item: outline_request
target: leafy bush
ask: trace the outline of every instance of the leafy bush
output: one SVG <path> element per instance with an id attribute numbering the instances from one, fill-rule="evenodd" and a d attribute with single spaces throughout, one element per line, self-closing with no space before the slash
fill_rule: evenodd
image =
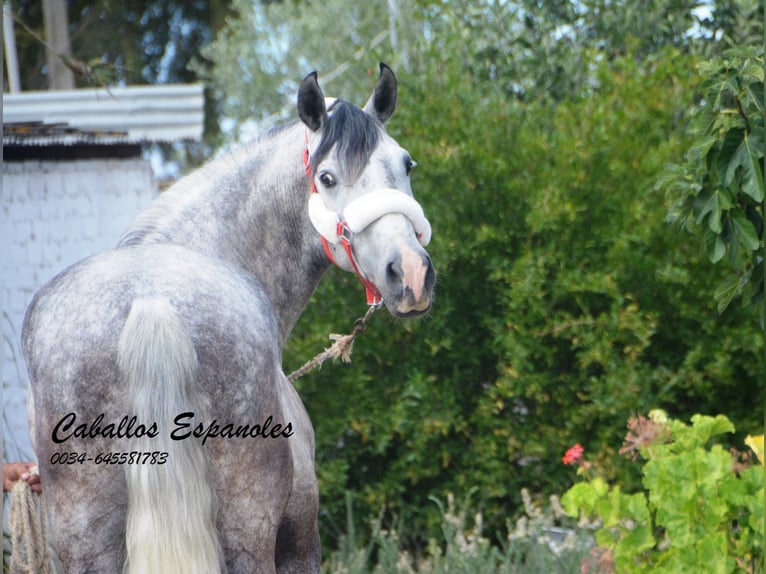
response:
<path id="1" fill-rule="evenodd" d="M 594 535 L 603 552 L 611 554 L 617 572 L 634 573 L 650 572 L 654 573 L 701 572 L 719 573 L 740 572 L 763 572 L 764 508 L 764 464 L 751 464 L 751 453 L 729 452 L 712 439 L 718 435 L 734 432 L 734 427 L 727 417 L 692 416 L 691 425 L 668 418 L 663 411 L 653 411 L 649 417 L 638 416 L 630 419 L 625 444 L 620 452 L 645 461 L 642 470 L 644 491 L 627 494 L 619 485 L 611 486 L 595 473 L 595 467 L 580 456 L 565 457 L 565 462 L 578 464 L 578 474 L 588 479 L 573 486 L 562 498 L 562 504 L 570 516 L 597 517 L 602 523 Z"/>
<path id="2" fill-rule="evenodd" d="M 594 93 L 552 106 L 515 102 L 480 85 L 447 54 L 435 54 L 431 72 L 414 77 L 400 73 L 402 103 L 388 129 L 419 161 L 412 185 L 435 230 L 430 249 L 437 271 L 436 301 L 429 317 L 413 322 L 393 321 L 380 312 L 372 318 L 370 329 L 356 341 L 352 366 L 327 366 L 297 382 L 315 426 L 325 548 L 336 548 L 345 527 L 344 493 L 353 490 L 359 516 L 373 516 L 384 506 L 409 524 L 401 534 L 403 545 L 415 551 L 440 533 L 441 517 L 429 498 L 478 488 L 487 536 L 498 540 L 507 520 L 522 508 L 522 487 L 546 494 L 565 491 L 572 478 L 551 455 L 577 440 L 596 458 L 607 480 L 620 479 L 627 489 L 640 487 L 641 474 L 610 445 L 631 412 L 661 406 L 672 416 L 720 412 L 740 422 L 739 440 L 762 423 L 742 394 L 745 387 L 757 403 L 763 396 L 763 340 L 749 310 L 737 305 L 718 315 L 713 293 L 726 274 L 667 222 L 665 195 L 653 186 L 659 171 L 687 148 L 683 110 L 695 86 L 694 60 L 670 49 L 641 64 L 631 57 L 593 66 Z M 327 344 L 327 332 L 343 332 L 365 309 L 357 279 L 332 269 L 291 336 L 285 355 L 288 370 L 297 367 Z M 358 521 L 359 532 L 368 531 L 369 522 Z"/>

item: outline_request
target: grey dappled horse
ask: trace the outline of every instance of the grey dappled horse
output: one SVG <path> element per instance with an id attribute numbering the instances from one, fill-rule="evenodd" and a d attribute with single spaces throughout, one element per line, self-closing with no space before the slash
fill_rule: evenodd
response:
<path id="1" fill-rule="evenodd" d="M 23 348 L 30 376 L 30 425 L 57 550 L 67 572 L 195 573 L 228 572 L 318 572 L 320 564 L 313 430 L 301 400 L 281 369 L 282 346 L 330 262 L 359 275 L 373 303 L 380 299 L 394 316 L 415 316 L 429 310 L 435 274 L 425 249 L 432 230 L 412 194 L 408 176 L 414 161 L 382 128 L 395 109 L 397 85 L 393 72 L 382 64 L 378 85 L 364 109 L 324 97 L 313 73 L 302 81 L 297 98 L 300 120 L 273 130 L 251 144 L 195 172 L 161 195 L 132 224 L 116 249 L 85 259 L 59 274 L 34 296 L 23 325 Z"/>

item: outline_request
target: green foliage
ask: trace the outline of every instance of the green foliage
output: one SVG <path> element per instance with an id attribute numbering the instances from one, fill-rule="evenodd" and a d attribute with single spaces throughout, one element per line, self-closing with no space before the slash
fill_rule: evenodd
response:
<path id="1" fill-rule="evenodd" d="M 703 79 L 699 103 L 694 110 L 690 127 L 694 142 L 686 155 L 684 164 L 670 164 L 658 181 L 658 187 L 665 190 L 673 202 L 668 215 L 668 221 L 676 222 L 689 231 L 701 234 L 708 257 L 714 264 L 726 258 L 731 269 L 731 275 L 719 285 L 715 293 L 719 311 L 723 311 L 735 297 L 742 296 L 745 300 L 762 306 L 764 289 L 763 248 L 764 182 L 764 64 L 762 47 L 728 49 L 721 57 L 702 63 L 699 67 Z"/>
<path id="2" fill-rule="evenodd" d="M 722 409 L 748 431 L 761 423 L 741 394 L 746 386 L 757 401 L 763 393 L 761 342 L 744 309 L 719 317 L 710 300 L 721 274 L 663 220 L 667 208 L 662 194 L 652 187 L 657 174 L 685 145 L 680 115 L 694 82 L 692 62 L 671 49 L 643 64 L 630 57 L 594 67 L 598 88 L 591 95 L 556 106 L 509 101 L 505 95 L 473 83 L 471 75 L 442 51 L 432 54 L 432 70 L 414 77 L 400 73 L 402 101 L 389 129 L 419 162 L 412 184 L 436 231 L 430 249 L 438 272 L 437 296 L 431 316 L 415 322 L 392 322 L 379 314 L 357 342 L 350 367 L 329 366 L 299 381 L 299 390 L 315 423 L 325 542 L 332 548 L 344 522 L 343 493 L 349 488 L 357 494 L 360 515 L 373 514 L 386 505 L 410 525 L 401 535 L 405 547 L 420 548 L 439 528 L 440 519 L 427 497 L 479 488 L 490 538 L 521 505 L 518 493 L 526 485 L 547 493 L 565 491 L 571 479 L 552 452 L 561 452 L 575 437 L 594 453 L 609 479 L 623 475 L 627 487 L 640 485 L 640 474 L 609 445 L 630 412 L 659 403 L 674 414 Z M 333 270 L 323 283 L 292 336 L 285 357 L 291 369 L 327 344 L 327 333 L 341 330 L 363 311 L 363 292 L 355 279 Z"/>
<path id="3" fill-rule="evenodd" d="M 611 552 L 618 572 L 716 572 L 762 572 L 764 529 L 764 467 L 758 464 L 745 467 L 719 444 L 709 444 L 717 435 L 734 432 L 734 425 L 725 417 L 692 416 L 691 426 L 666 417 L 661 411 L 654 411 L 649 418 L 639 417 L 631 419 L 625 447 L 620 451 L 643 457 L 643 491 L 632 494 L 624 494 L 619 485 L 610 486 L 599 476 L 574 485 L 562 498 L 562 503 L 569 516 L 597 517 L 601 524 L 595 535 L 597 543 Z M 578 474 L 591 475 L 594 467 L 581 460 Z"/>

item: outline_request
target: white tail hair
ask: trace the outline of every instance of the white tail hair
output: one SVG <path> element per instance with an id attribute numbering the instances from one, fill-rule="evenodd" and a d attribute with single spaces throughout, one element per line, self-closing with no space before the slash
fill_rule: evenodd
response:
<path id="1" fill-rule="evenodd" d="M 192 339 L 185 330 L 176 312 L 166 298 L 134 300 L 119 340 L 118 349 L 119 367 L 138 422 L 147 426 L 156 421 L 158 434 L 152 437 L 131 438 L 131 450 L 142 452 L 168 452 L 165 464 L 127 464 L 126 469 L 129 503 L 126 522 L 126 544 L 127 556 L 123 572 L 130 574 L 174 573 L 179 574 L 208 574 L 221 572 L 221 554 L 216 527 L 216 492 L 210 480 L 207 458 L 199 441 L 193 438 L 177 441 L 170 439 L 172 422 L 177 413 L 200 410 L 195 387 L 198 362 Z"/>

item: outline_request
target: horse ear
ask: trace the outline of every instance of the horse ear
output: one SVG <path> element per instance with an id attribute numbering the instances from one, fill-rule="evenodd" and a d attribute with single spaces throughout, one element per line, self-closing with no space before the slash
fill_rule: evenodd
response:
<path id="1" fill-rule="evenodd" d="M 397 92 L 397 80 L 391 68 L 385 64 L 381 62 L 379 81 L 372 95 L 365 105 L 363 109 L 378 119 L 383 125 L 387 122 L 393 114 L 396 106 Z"/>
<path id="2" fill-rule="evenodd" d="M 317 78 L 317 72 L 315 71 L 305 77 L 301 83 L 298 91 L 297 106 L 299 116 L 306 126 L 313 131 L 318 131 L 324 123 L 327 114 L 325 100 L 324 96 L 319 86 Z"/>

